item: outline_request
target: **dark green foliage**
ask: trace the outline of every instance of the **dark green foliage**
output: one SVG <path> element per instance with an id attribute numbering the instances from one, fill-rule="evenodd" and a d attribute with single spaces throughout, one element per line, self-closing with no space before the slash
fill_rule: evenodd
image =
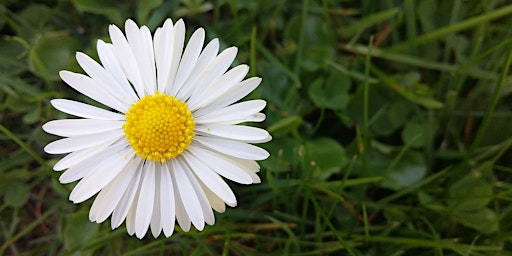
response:
<path id="1" fill-rule="evenodd" d="M 0 1 L 0 254 L 43 255 L 399 255 L 509 255 L 512 248 L 512 136 L 511 74 L 509 67 L 512 56 L 512 4 L 504 0 L 393 0 L 213 1 L 195 0 L 107 1 L 71 0 L 21 1 Z M 197 27 L 205 27 L 208 40 L 219 37 L 222 48 L 233 45 L 240 47 L 237 62 L 251 64 L 251 75 L 263 77 L 263 83 L 248 97 L 267 99 L 267 120 L 262 124 L 275 138 L 263 145 L 272 155 L 261 163 L 262 184 L 249 186 L 230 183 L 238 199 L 238 206 L 216 216 L 216 224 L 201 231 L 182 232 L 178 229 L 172 237 L 155 239 L 149 234 L 142 240 L 127 235 L 124 226 L 112 232 L 109 221 L 99 224 L 89 223 L 88 214 L 92 199 L 76 206 L 67 199 L 73 185 L 61 185 L 51 167 L 60 158 L 44 154 L 42 147 L 56 138 L 42 132 L 41 124 L 64 116 L 48 104 L 53 97 L 88 100 L 59 81 L 58 70 L 81 71 L 73 56 L 77 50 L 95 57 L 96 39 L 108 40 L 108 24 L 122 25 L 130 17 L 154 30 L 168 17 L 185 19 L 189 34 Z"/>

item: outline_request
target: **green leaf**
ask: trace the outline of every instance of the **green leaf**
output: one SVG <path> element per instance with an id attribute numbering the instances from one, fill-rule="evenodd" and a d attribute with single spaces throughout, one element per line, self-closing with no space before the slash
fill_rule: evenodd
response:
<path id="1" fill-rule="evenodd" d="M 398 190 L 412 185 L 425 177 L 427 168 L 424 157 L 421 153 L 401 147 L 402 148 L 395 148 L 390 152 L 382 152 L 375 149 L 374 145 L 370 155 L 368 170 L 361 175 L 376 177 L 384 177 L 381 186 L 394 190 Z M 354 167 L 361 168 L 360 164 Z"/>
<path id="2" fill-rule="evenodd" d="M 475 210 L 471 211 L 457 212 L 455 215 L 456 220 L 462 224 L 466 226 L 474 229 L 481 232 L 486 233 L 492 233 L 497 231 L 499 222 L 496 213 L 492 210 L 488 208 L 482 208 Z"/>
<path id="3" fill-rule="evenodd" d="M 350 78 L 346 75 L 340 72 L 334 71 L 331 75 L 325 82 L 320 78 L 314 81 L 309 88 L 308 93 L 310 99 L 314 102 L 316 106 L 329 109 L 336 110 L 341 110 L 345 108 L 349 101 L 350 97 L 348 93 L 351 86 L 351 82 Z"/>
<path id="4" fill-rule="evenodd" d="M 14 207 L 20 207 L 26 203 L 29 197 L 30 193 L 30 189 L 28 185 L 23 183 L 16 182 L 14 183 L 8 184 L 5 188 L 4 200 L 6 205 Z"/>
<path id="5" fill-rule="evenodd" d="M 146 24 L 148 20 L 148 16 L 151 11 L 156 8 L 162 5 L 163 1 L 161 0 L 145 0 L 143 1 L 138 1 L 137 14 L 137 21 L 142 24 Z"/>
<path id="6" fill-rule="evenodd" d="M 374 115 L 372 118 L 371 127 L 374 132 L 379 135 L 385 136 L 389 136 L 395 132 L 405 124 L 413 112 L 416 107 L 412 104 L 404 100 L 399 100 L 391 103 L 379 112 L 379 115 Z"/>
<path id="7" fill-rule="evenodd" d="M 313 172 L 313 176 L 318 180 L 326 180 L 333 174 L 339 172 L 346 161 L 346 156 L 344 148 L 336 141 L 330 138 L 320 138 L 315 140 L 306 142 L 305 145 L 304 161 L 310 168 Z"/>
<path id="8" fill-rule="evenodd" d="M 78 10 L 95 14 L 102 15 L 109 19 L 117 24 L 122 24 L 123 22 L 122 8 L 119 8 L 123 6 L 117 1 L 106 0 L 108 1 L 100 0 L 72 0 L 72 2 Z M 141 1 L 144 2 L 146 1 Z"/>
<path id="9" fill-rule="evenodd" d="M 20 57 L 25 51 L 25 49 L 21 42 L 26 43 L 22 38 L 12 36 L 7 40 L 4 38 L 0 38 L 0 82 L 4 79 L 9 76 L 13 77 L 22 73 L 25 69 L 25 65 L 20 61 L 21 57 Z"/>
<path id="10" fill-rule="evenodd" d="M 469 175 L 465 176 L 461 179 L 452 185 L 449 189 L 449 204 L 454 211 L 458 212 L 471 211 L 479 209 L 485 207 L 489 203 L 493 196 L 492 185 L 479 174 L 475 172 Z"/>
<path id="11" fill-rule="evenodd" d="M 409 83 L 411 81 L 406 78 L 401 82 L 403 83 L 397 82 L 393 79 L 389 77 L 383 72 L 376 68 L 375 66 L 371 65 L 370 68 L 371 70 L 381 81 L 403 97 L 415 103 L 425 107 L 434 109 L 439 108 L 443 108 L 444 104 L 436 100 L 432 97 L 419 94 L 416 93 L 411 87 Z"/>
<path id="12" fill-rule="evenodd" d="M 71 213 L 66 216 L 66 223 L 63 234 L 64 244 L 65 248 L 69 250 L 76 249 L 83 245 L 98 232 L 98 224 L 90 222 L 88 216 L 88 211 L 78 211 L 80 212 Z"/>
<path id="13" fill-rule="evenodd" d="M 29 112 L 24 115 L 23 118 L 23 122 L 26 124 L 33 124 L 41 120 L 41 107 L 40 105 L 36 105 L 31 108 L 30 108 Z"/>
<path id="14" fill-rule="evenodd" d="M 268 132 L 272 134 L 285 133 L 293 131 L 297 129 L 302 123 L 302 117 L 298 116 L 291 116 L 284 118 L 277 121 L 267 128 Z"/>
<path id="15" fill-rule="evenodd" d="M 410 151 L 410 150 L 401 155 L 403 156 L 397 155 L 394 157 L 401 157 L 398 159 L 394 159 L 394 161 L 398 161 L 394 168 L 389 169 L 386 174 L 386 178 L 382 185 L 389 188 L 397 190 L 403 188 L 407 187 L 419 181 L 425 177 L 427 169 L 426 164 L 424 158 L 422 154 L 415 151 Z"/>
<path id="16" fill-rule="evenodd" d="M 35 46 L 31 49 L 29 59 L 33 70 L 47 81 L 56 81 L 60 79 L 58 75 L 59 71 L 64 69 L 70 65 L 74 60 L 74 54 L 76 49 L 78 49 L 78 43 L 75 38 L 66 35 L 56 34 L 46 34 L 38 40 Z"/>
<path id="17" fill-rule="evenodd" d="M 409 145 L 414 148 L 419 148 L 425 146 L 426 142 L 427 135 L 426 134 L 428 131 L 428 127 L 424 124 L 415 121 L 411 121 L 406 124 L 404 129 L 402 130 L 401 137 L 405 144 Z"/>
<path id="18" fill-rule="evenodd" d="M 44 5 L 38 4 L 32 4 L 27 7 L 20 13 L 19 18 L 22 19 L 26 26 L 30 27 L 35 30 L 33 32 L 38 33 L 37 29 L 45 25 L 48 21 L 48 20 L 52 18 L 53 13 L 51 9 Z"/>
<path id="19" fill-rule="evenodd" d="M 397 207 L 386 207 L 383 212 L 384 216 L 389 223 L 394 223 L 396 222 L 401 223 L 406 222 L 409 218 L 408 214 L 403 210 Z"/>
<path id="20" fill-rule="evenodd" d="M 302 57 L 299 61 L 301 66 L 308 71 L 314 71 L 323 67 L 326 60 L 331 60 L 336 55 L 334 39 L 332 29 L 329 22 L 326 22 L 323 17 L 312 15 L 308 15 L 305 21 L 304 28 L 303 27 L 301 14 L 297 14 L 288 21 L 283 35 L 285 43 L 291 47 L 290 56 L 296 57 L 296 51 L 300 46 L 296 44 L 301 42 L 300 37 L 304 32 L 304 51 Z"/>
<path id="21" fill-rule="evenodd" d="M 358 34 L 362 32 L 366 29 L 375 25 L 381 23 L 394 17 L 400 13 L 400 10 L 396 8 L 385 10 L 374 14 L 368 15 L 361 19 L 347 26 L 342 26 L 340 29 L 344 37 L 349 37 Z"/>
<path id="22" fill-rule="evenodd" d="M 298 153 L 300 147 L 301 147 L 300 143 L 296 140 L 288 137 L 277 137 L 271 141 L 261 145 L 261 147 L 265 148 L 269 152 L 271 156 L 266 160 L 261 162 L 263 167 L 271 170 L 275 172 L 288 171 L 292 165 L 293 166 L 297 165 L 300 161 L 300 157 Z"/>
<path id="23" fill-rule="evenodd" d="M 446 209 L 446 207 L 438 201 L 435 197 L 428 194 L 422 191 L 418 192 L 418 200 L 422 206 L 433 211 L 444 213 Z"/>

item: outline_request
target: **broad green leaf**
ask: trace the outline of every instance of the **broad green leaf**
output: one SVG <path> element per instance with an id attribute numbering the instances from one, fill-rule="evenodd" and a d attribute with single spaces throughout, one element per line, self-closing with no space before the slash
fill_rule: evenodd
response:
<path id="1" fill-rule="evenodd" d="M 444 213 L 444 212 L 446 209 L 446 207 L 438 201 L 435 197 L 428 194 L 422 191 L 421 191 L 419 192 L 418 193 L 418 199 L 421 205 L 433 211 Z"/>
<path id="2" fill-rule="evenodd" d="M 270 104 L 274 105 L 278 108 L 284 108 L 286 104 L 285 99 L 288 97 L 290 90 L 295 90 L 300 86 L 300 82 L 296 75 L 273 56 L 269 50 L 261 46 L 260 50 L 267 60 L 257 62 L 257 66 L 261 73 L 261 76 L 265 78 L 262 82 L 258 89 L 262 91 L 262 98 L 266 99 Z M 294 98 L 289 100 L 296 102 L 301 100 L 296 93 Z M 271 121 L 272 116 L 270 114 L 267 121 Z"/>
<path id="3" fill-rule="evenodd" d="M 30 189 L 28 185 L 28 184 L 21 183 L 19 182 L 14 182 L 16 183 L 11 183 L 7 185 L 6 185 L 4 193 L 4 201 L 6 205 L 14 207 L 20 207 L 25 204 L 29 197 L 30 193 Z"/>
<path id="4" fill-rule="evenodd" d="M 404 100 L 399 100 L 391 103 L 383 109 L 380 110 L 377 114 L 372 117 L 371 127 L 374 132 L 379 135 L 385 136 L 389 136 L 395 132 L 405 124 L 412 114 L 416 107 L 412 104 Z"/>
<path id="5" fill-rule="evenodd" d="M 74 54 L 78 47 L 78 43 L 74 37 L 66 35 L 54 34 L 46 34 L 40 38 L 30 52 L 29 60 L 34 71 L 46 80 L 51 81 L 56 81 L 60 79 L 58 75 L 59 71 L 64 69 L 74 61 Z"/>
<path id="6" fill-rule="evenodd" d="M 503 112 L 503 114 L 497 115 L 491 115 L 487 131 L 484 135 L 482 140 L 481 145 L 495 145 L 503 142 L 512 137 L 512 112 Z"/>
<path id="7" fill-rule="evenodd" d="M 261 145 L 261 147 L 265 148 L 270 153 L 270 157 L 266 160 L 261 162 L 262 166 L 271 170 L 274 172 L 278 172 L 287 171 L 293 166 L 297 165 L 300 162 L 299 149 L 301 146 L 298 141 L 289 137 L 276 137 L 271 141 Z"/>
<path id="8" fill-rule="evenodd" d="M 10 15 L 4 16 L 6 13 L 0 10 L 0 20 L 8 16 L 9 18 L 5 19 L 9 25 L 11 29 L 15 31 L 16 36 L 28 42 L 33 41 L 37 36 L 39 34 L 44 30 L 44 26 L 53 15 L 52 10 L 46 6 L 41 4 L 30 3 L 20 11 L 16 13 L 10 13 Z M 0 7 L 2 7 L 1 3 Z"/>
<path id="9" fill-rule="evenodd" d="M 181 3 L 181 5 L 175 9 L 173 13 L 174 15 L 179 17 L 184 16 L 192 16 L 200 14 L 209 11 L 213 9 L 213 4 L 207 1 L 203 0 L 183 0 L 179 2 Z"/>
<path id="10" fill-rule="evenodd" d="M 346 161 L 346 156 L 344 148 L 336 141 L 330 138 L 321 138 L 311 141 L 307 141 L 305 144 L 305 152 L 303 158 L 305 163 L 313 173 L 313 177 L 319 180 L 323 181 L 328 179 L 331 175 L 339 172 Z"/>
<path id="11" fill-rule="evenodd" d="M 398 207 L 386 207 L 383 212 L 384 216 L 388 222 L 389 223 L 394 223 L 396 222 L 401 223 L 406 222 L 409 218 L 408 214 L 403 210 Z"/>
<path id="12" fill-rule="evenodd" d="M 116 1 L 108 0 L 107 1 L 101 0 L 73 0 L 71 1 L 77 9 L 86 12 L 94 13 L 95 14 L 102 15 L 119 25 L 123 24 L 123 17 L 122 10 L 123 4 Z"/>
<path id="13" fill-rule="evenodd" d="M 405 144 L 409 145 L 414 148 L 419 148 L 425 146 L 427 137 L 428 127 L 424 124 L 418 122 L 412 121 L 406 124 L 404 129 L 402 130 L 401 137 Z"/>
<path id="14" fill-rule="evenodd" d="M 71 213 L 66 216 L 66 223 L 63 234 L 64 245 L 66 249 L 70 250 L 79 248 L 82 245 L 86 244 L 88 240 L 94 236 L 98 231 L 98 224 L 90 222 L 87 211 L 78 211 L 80 212 Z"/>
<path id="15" fill-rule="evenodd" d="M 326 81 L 320 78 L 314 81 L 309 88 L 308 93 L 310 99 L 314 102 L 316 106 L 329 109 L 336 110 L 340 110 L 345 108 L 349 101 L 350 97 L 348 93 L 351 86 L 351 82 L 350 78 L 346 75 L 340 72 L 331 72 L 331 75 Z"/>
<path id="16" fill-rule="evenodd" d="M 46 24 L 50 18 L 51 19 L 53 14 L 51 9 L 44 5 L 38 4 L 32 4 L 27 7 L 20 13 L 19 18 L 22 19 L 25 26 L 29 26 L 34 32 L 38 32 L 38 29 Z"/>
<path id="17" fill-rule="evenodd" d="M 295 130 L 301 125 L 303 120 L 300 116 L 291 116 L 284 118 L 280 119 L 268 127 L 268 129 L 269 133 L 273 134 L 277 134 L 290 132 Z"/>
<path id="18" fill-rule="evenodd" d="M 11 37 L 9 41 L 4 38 L 0 38 L 0 82 L 10 76 L 14 77 L 14 76 L 18 75 L 24 71 L 25 67 L 21 61 L 21 57 L 25 50 L 21 42 L 26 43 L 24 40 L 18 37 Z"/>
<path id="19" fill-rule="evenodd" d="M 41 120 L 41 106 L 38 104 L 37 104 L 33 106 L 35 107 L 30 108 L 29 112 L 23 116 L 23 122 L 26 124 L 33 124 Z"/>
<path id="20" fill-rule="evenodd" d="M 403 101 L 396 101 L 391 104 L 388 112 L 388 116 L 391 124 L 395 127 L 400 127 L 404 125 L 407 121 L 408 117 L 412 115 L 414 111 L 413 104 L 410 103 L 402 100 Z"/>
<path id="21" fill-rule="evenodd" d="M 369 91 L 369 101 L 368 110 L 370 119 L 376 118 L 375 115 L 379 114 L 384 114 L 388 111 L 385 108 L 389 106 L 390 102 L 393 102 L 400 99 L 391 91 L 381 86 L 377 86 L 375 87 L 371 87 Z M 345 114 L 355 123 L 362 124 L 363 120 L 364 97 L 363 86 L 358 86 L 356 92 L 352 94 L 345 110 Z"/>
<path id="22" fill-rule="evenodd" d="M 356 35 L 362 32 L 370 27 L 374 26 L 397 16 L 401 11 L 397 8 L 394 8 L 386 10 L 366 16 L 359 20 L 347 26 L 340 27 L 341 32 L 344 37 L 348 37 Z"/>
<path id="23" fill-rule="evenodd" d="M 420 23 L 422 30 L 426 32 L 430 32 L 435 30 L 441 26 L 448 23 L 451 16 L 453 2 L 447 1 L 440 1 L 433 5 L 431 0 L 419 0 L 417 6 L 417 12 Z"/>
<path id="24" fill-rule="evenodd" d="M 470 211 L 458 212 L 455 215 L 456 220 L 462 224 L 483 233 L 492 233 L 497 231 L 499 226 L 497 225 L 499 224 L 498 217 L 494 211 L 488 208 L 481 208 L 474 210 Z"/>
<path id="25" fill-rule="evenodd" d="M 288 21 L 283 36 L 285 41 L 293 51 L 290 51 L 290 55 L 294 61 L 300 61 L 300 65 L 305 69 L 309 71 L 315 71 L 321 68 L 325 65 L 325 61 L 332 59 L 336 56 L 334 45 L 333 29 L 329 25 L 321 16 L 312 15 L 308 15 L 303 25 L 301 14 L 297 14 Z M 294 59 L 298 56 L 296 51 L 299 51 L 300 43 L 303 43 L 303 51 L 300 60 Z M 301 33 L 304 37 L 302 42 L 300 38 Z"/>
<path id="26" fill-rule="evenodd" d="M 403 97 L 415 103 L 425 107 L 434 109 L 441 108 L 445 105 L 443 103 L 438 101 L 431 96 L 419 95 L 414 91 L 414 87 L 411 89 L 410 80 L 406 79 L 403 80 L 402 83 L 396 81 L 385 74 L 385 73 L 373 66 L 370 66 L 371 70 L 383 83 L 387 85 L 397 93 Z M 399 76 L 397 80 L 402 80 Z M 422 92 L 424 90 L 419 90 Z"/>
<path id="27" fill-rule="evenodd" d="M 396 148 L 389 152 L 383 152 L 376 150 L 375 145 L 369 156 L 367 172 L 364 173 L 360 162 L 354 167 L 354 171 L 360 173 L 364 176 L 377 177 L 384 177 L 381 186 L 394 190 L 405 188 L 421 180 L 425 177 L 427 168 L 424 157 L 421 153 L 408 149 L 409 150 L 402 148 L 404 147 Z M 408 150 L 404 152 L 403 150 Z"/>
<path id="28" fill-rule="evenodd" d="M 138 1 L 137 14 L 137 21 L 142 24 L 143 24 L 147 23 L 149 14 L 152 10 L 162 5 L 163 1 L 161 0 L 146 0 L 142 1 Z"/>
<path id="29" fill-rule="evenodd" d="M 400 157 L 399 159 L 392 159 L 399 162 L 392 168 L 388 170 L 386 174 L 386 178 L 382 185 L 389 188 L 397 190 L 403 188 L 407 187 L 419 181 L 425 177 L 427 169 L 426 165 L 425 160 L 422 154 L 415 151 L 410 150 L 401 155 L 394 155 L 395 158 Z"/>
<path id="30" fill-rule="evenodd" d="M 471 211 L 479 209 L 485 207 L 491 200 L 493 195 L 492 186 L 489 182 L 484 179 L 477 173 L 473 173 L 465 176 L 455 183 L 449 188 L 449 204 L 455 212 Z"/>

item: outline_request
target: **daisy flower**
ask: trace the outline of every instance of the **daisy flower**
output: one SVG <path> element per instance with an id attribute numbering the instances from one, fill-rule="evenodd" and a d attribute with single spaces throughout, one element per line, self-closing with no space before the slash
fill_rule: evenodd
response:
<path id="1" fill-rule="evenodd" d="M 157 237 L 162 233 L 169 238 L 173 233 L 176 220 L 183 231 L 189 231 L 192 225 L 198 230 L 203 230 L 205 224 L 213 225 L 215 221 L 213 210 L 224 213 L 226 205 L 234 207 L 237 202 L 234 194 L 223 178 L 242 184 L 260 183 L 258 160 L 266 159 L 269 155 L 267 151 L 251 144 L 271 141 L 270 133 L 262 129 L 241 124 L 245 122 L 262 122 L 266 117 L 261 111 L 267 103 L 261 99 L 238 102 L 260 84 L 261 78 L 254 77 L 243 80 L 250 68 L 243 64 L 229 69 L 237 53 L 237 47 L 230 47 L 219 53 L 219 40 L 214 38 L 204 48 L 205 32 L 201 27 L 193 33 L 185 46 L 185 25 L 181 19 L 174 23 L 169 19 L 152 34 L 146 26 L 139 27 L 133 20 L 126 20 L 124 34 L 117 26 L 109 25 L 110 44 L 98 39 L 97 50 L 101 64 L 79 51 L 75 57 L 87 75 L 65 71 L 59 72 L 62 80 L 77 91 L 106 107 L 102 108 L 69 99 L 55 99 L 50 102 L 56 109 L 79 118 L 54 120 L 42 125 L 45 132 L 64 137 L 48 144 L 44 149 L 48 154 L 68 154 L 53 166 L 55 171 L 64 171 L 59 180 L 62 184 L 79 181 L 68 198 L 75 203 L 80 203 L 96 195 L 89 214 L 90 221 L 101 223 L 111 216 L 111 229 L 119 227 L 125 220 L 128 233 L 142 239 L 150 228 L 153 237 Z"/>

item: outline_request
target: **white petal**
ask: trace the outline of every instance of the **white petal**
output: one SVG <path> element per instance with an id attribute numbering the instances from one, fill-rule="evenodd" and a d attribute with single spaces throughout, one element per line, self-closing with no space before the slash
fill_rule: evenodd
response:
<path id="1" fill-rule="evenodd" d="M 201 187 L 202 187 L 209 202 L 213 210 L 218 211 L 216 212 L 223 213 L 225 210 L 225 202 L 220 198 L 213 192 L 203 184 L 201 182 Z M 233 206 L 233 207 L 236 206 L 236 201 Z"/>
<path id="2" fill-rule="evenodd" d="M 196 95 L 192 95 L 190 99 L 187 102 L 191 111 L 194 111 L 203 107 L 209 104 L 241 82 L 243 78 L 248 74 L 249 68 L 247 65 L 240 65 L 233 68 L 215 80 L 211 82 L 212 84 L 207 88 Z"/>
<path id="3" fill-rule="evenodd" d="M 106 43 L 101 40 L 98 40 L 97 45 L 97 49 L 98 55 L 103 66 L 107 73 L 115 79 L 117 83 L 115 85 L 118 91 L 118 93 L 123 95 L 125 95 L 121 97 L 127 97 L 132 103 L 138 100 L 138 98 L 134 91 L 132 87 L 129 83 L 126 76 L 123 71 L 120 64 L 117 59 L 114 52 L 114 47 L 112 44 Z"/>
<path id="4" fill-rule="evenodd" d="M 185 90 L 182 92 L 187 92 L 191 91 L 193 93 L 191 95 L 179 94 L 176 96 L 180 99 L 186 99 L 190 96 L 195 95 L 209 88 L 212 82 L 226 72 L 236 56 L 237 52 L 237 47 L 231 47 L 226 49 L 222 52 L 198 74 L 194 77 L 195 79 L 188 80 L 183 86 L 185 88 L 195 88 L 192 90 Z"/>
<path id="5" fill-rule="evenodd" d="M 201 206 L 202 213 L 204 217 L 204 222 L 212 226 L 215 222 L 215 220 L 212 209 L 205 194 L 203 190 L 199 184 L 196 178 L 192 172 L 188 171 L 185 172 L 185 173 L 190 181 Z"/>
<path id="6" fill-rule="evenodd" d="M 63 99 L 55 99 L 51 100 L 51 104 L 57 109 L 65 113 L 80 117 L 87 118 L 103 120 L 125 120 L 125 116 L 121 114 L 109 111 L 96 107 L 90 105 L 75 101 Z"/>
<path id="7" fill-rule="evenodd" d="M 231 139 L 246 142 L 254 142 L 263 141 L 269 139 L 270 137 L 269 133 L 263 129 L 249 126 L 239 125 L 197 125 L 194 130 L 200 135 L 212 135 L 228 139 Z"/>
<path id="8" fill-rule="evenodd" d="M 54 120 L 46 123 L 42 126 L 43 130 L 48 133 L 60 136 L 67 137 L 99 133 L 120 129 L 121 129 L 125 121 L 119 120 L 120 121 L 107 120 L 85 119 L 65 119 L 61 120 Z"/>
<path id="9" fill-rule="evenodd" d="M 261 183 L 261 180 L 257 174 L 260 170 L 260 168 L 257 162 L 253 160 L 249 160 L 245 159 L 230 157 L 225 156 L 226 158 L 234 164 L 238 166 L 248 174 L 252 179 L 252 184 Z"/>
<path id="10" fill-rule="evenodd" d="M 194 143 L 192 143 L 189 147 L 188 151 L 212 170 L 224 177 L 230 180 L 243 184 L 252 184 L 252 178 L 243 170 L 238 166 L 226 160 L 226 159 L 215 153 L 204 149 Z"/>
<path id="11" fill-rule="evenodd" d="M 249 173 L 249 174 L 251 177 L 253 181 L 252 183 L 254 184 L 258 184 L 261 183 L 261 180 L 259 176 L 255 173 Z"/>
<path id="12" fill-rule="evenodd" d="M 114 180 L 106 185 L 99 193 L 94 201 L 90 211 L 89 217 L 91 221 L 100 223 L 106 220 L 110 216 L 121 199 L 123 195 L 127 189 L 130 182 L 133 178 L 138 167 L 139 161 L 133 158 L 130 162 L 119 174 Z"/>
<path id="13" fill-rule="evenodd" d="M 105 90 L 93 79 L 85 75 L 68 71 L 60 71 L 59 74 L 62 80 L 74 89 L 90 98 L 104 105 L 112 108 L 117 110 L 117 111 L 125 113 L 129 107 L 129 105 L 121 101 Z"/>
<path id="14" fill-rule="evenodd" d="M 134 93 L 129 94 L 123 87 L 123 84 L 121 84 L 108 72 L 99 64 L 86 54 L 77 51 L 76 56 L 77 61 L 84 71 L 103 89 L 118 99 L 122 102 L 129 105 L 133 102 L 137 100 Z M 97 52 L 100 52 L 99 48 Z"/>
<path id="15" fill-rule="evenodd" d="M 71 193 L 69 199 L 75 203 L 79 203 L 84 201 L 88 199 L 100 191 L 107 184 L 113 180 L 128 163 L 131 162 L 127 159 L 131 159 L 135 154 L 131 148 L 124 148 L 117 152 L 113 152 L 110 156 L 103 161 L 101 163 L 95 170 L 88 175 L 83 178 L 76 186 Z"/>
<path id="16" fill-rule="evenodd" d="M 164 234 L 167 238 L 172 235 L 174 231 L 175 222 L 176 218 L 175 211 L 176 205 L 174 199 L 174 192 L 173 183 L 171 179 L 169 168 L 167 163 L 162 165 L 160 180 L 160 199 L 161 211 L 160 215 L 162 219 L 161 221 Z"/>
<path id="17" fill-rule="evenodd" d="M 189 152 L 185 151 L 183 154 L 183 156 L 189 165 L 192 170 L 203 184 L 224 201 L 232 204 L 236 204 L 236 198 L 234 194 L 230 188 L 222 178 L 218 174 L 213 171 L 206 165 Z"/>
<path id="18" fill-rule="evenodd" d="M 177 193 L 180 197 L 184 207 L 186 213 L 190 219 L 192 223 L 197 229 L 201 231 L 204 227 L 204 218 L 203 214 L 201 210 L 201 206 L 197 195 L 194 190 L 188 178 L 185 173 L 186 171 L 190 171 L 187 166 L 181 163 L 178 158 L 176 158 L 174 168 L 171 172 L 171 174 L 176 182 L 176 187 Z"/>
<path id="19" fill-rule="evenodd" d="M 113 142 L 123 136 L 124 136 L 124 132 L 121 130 L 110 131 L 101 133 L 85 135 L 78 136 L 61 139 L 50 143 L 43 149 L 50 154 L 60 154 L 67 153 L 91 147 L 99 145 L 105 143 L 109 142 Z"/>
<path id="20" fill-rule="evenodd" d="M 175 95 L 181 88 L 183 84 L 187 79 L 192 71 L 198 58 L 203 46 L 205 35 L 204 29 L 198 28 L 193 34 L 189 40 L 183 54 L 179 67 L 177 71 L 176 76 L 172 90 L 171 95 Z"/>
<path id="21" fill-rule="evenodd" d="M 135 157 L 135 160 L 138 166 L 127 188 L 119 202 L 116 206 L 113 212 L 111 220 L 111 225 L 112 229 L 119 227 L 127 216 L 129 211 L 132 206 L 133 202 L 138 190 L 140 181 L 143 171 L 142 167 L 143 167 L 142 161 L 139 157 Z"/>
<path id="22" fill-rule="evenodd" d="M 171 181 L 172 181 L 174 189 L 175 189 L 174 198 L 176 208 L 175 209 L 176 219 L 179 225 L 182 229 L 183 231 L 188 232 L 190 229 L 191 225 L 191 221 L 187 214 L 186 210 L 185 212 L 185 207 L 177 190 L 178 190 L 177 183 L 178 181 L 175 179 L 174 172 L 177 168 L 181 168 L 176 166 L 177 164 L 175 160 L 169 162 L 170 166 Z"/>
<path id="23" fill-rule="evenodd" d="M 173 33 L 166 35 L 172 38 L 167 40 L 173 40 L 172 50 L 172 54 L 168 55 L 171 59 L 169 75 L 168 76 L 166 82 L 165 92 L 169 95 L 174 95 L 173 92 L 175 91 L 174 86 L 174 82 L 179 64 L 181 59 L 183 50 L 185 35 L 185 25 L 182 19 L 181 19 L 176 22 L 173 28 Z"/>
<path id="24" fill-rule="evenodd" d="M 157 83 L 158 91 L 164 93 L 168 81 L 171 63 L 172 63 L 173 55 L 172 49 L 174 48 L 173 31 L 173 23 L 171 19 L 166 19 L 163 26 L 155 31 L 154 38 L 154 47 L 156 67 L 157 77 Z"/>
<path id="25" fill-rule="evenodd" d="M 230 160 L 248 172 L 256 173 L 260 171 L 260 167 L 256 160 L 252 160 L 237 158 L 230 157 Z"/>
<path id="26" fill-rule="evenodd" d="M 155 196 L 155 163 L 152 161 L 146 161 L 144 168 L 142 182 L 139 194 L 139 198 L 137 202 L 136 210 L 135 231 L 136 236 L 140 239 L 145 235 L 148 229 L 149 225 L 151 221 L 153 207 Z"/>
<path id="27" fill-rule="evenodd" d="M 259 172 L 260 168 L 260 167 L 257 161 L 253 160 L 241 159 L 235 159 L 236 161 L 250 169 L 254 172 Z"/>
<path id="28" fill-rule="evenodd" d="M 104 144 L 98 147 L 100 150 L 81 151 L 85 153 L 86 158 L 82 159 L 71 165 L 68 170 L 63 173 L 59 178 L 59 181 L 64 184 L 76 181 L 88 175 L 96 169 L 106 158 L 110 157 L 112 153 L 122 148 L 126 148 L 126 144 L 122 141 L 111 144 L 113 145 Z M 96 146 L 91 148 L 97 148 Z"/>
<path id="29" fill-rule="evenodd" d="M 136 216 L 136 208 L 137 202 L 139 198 L 140 188 L 141 183 L 140 182 L 137 186 L 135 195 L 126 215 L 126 226 L 127 232 L 130 236 L 135 234 Z"/>
<path id="30" fill-rule="evenodd" d="M 72 152 L 64 157 L 55 164 L 53 169 L 56 171 L 61 171 L 69 168 L 75 165 L 84 161 L 88 161 L 91 158 L 98 154 L 100 154 L 110 145 L 106 143 L 105 144 L 101 144 L 96 146 L 81 150 Z"/>
<path id="31" fill-rule="evenodd" d="M 260 122 L 264 121 L 266 117 L 265 114 L 261 113 L 257 113 L 255 114 L 243 117 L 240 117 L 236 119 L 232 119 L 219 122 L 211 122 L 205 123 L 203 124 L 222 125 L 234 125 L 249 122 Z M 257 143 L 261 143 L 263 141 L 261 141 Z"/>
<path id="32" fill-rule="evenodd" d="M 133 52 L 127 40 L 122 32 L 119 28 L 114 25 L 109 25 L 109 34 L 112 42 L 113 48 L 114 53 L 125 75 L 134 87 L 137 94 L 141 99 L 144 95 L 145 97 L 143 80 L 142 80 L 138 65 Z"/>
<path id="33" fill-rule="evenodd" d="M 248 101 L 237 103 L 215 111 L 198 116 L 194 113 L 195 123 L 200 124 L 217 123 L 226 122 L 234 120 L 238 120 L 252 115 L 259 112 L 265 107 L 266 103 L 264 100 L 252 100 Z"/>
<path id="34" fill-rule="evenodd" d="M 256 88 L 257 88 L 260 83 L 262 79 L 257 77 L 253 77 L 245 80 L 241 82 L 223 94 L 219 96 L 216 100 L 207 105 L 201 107 L 201 108 L 194 112 L 198 116 L 200 116 L 213 111 L 223 108 L 236 102 L 246 96 Z"/>
<path id="35" fill-rule="evenodd" d="M 147 88 L 149 93 L 153 94 L 157 91 L 156 76 L 156 70 L 154 53 L 153 42 L 151 35 L 151 33 L 147 27 L 143 26 L 141 29 L 141 32 L 143 40 L 144 47 L 146 50 L 146 54 L 148 54 L 147 58 L 149 63 L 148 67 L 149 71 L 149 76 L 147 72 L 143 73 L 144 77 L 147 81 L 144 81 L 147 83 L 146 88 Z"/>
<path id="36" fill-rule="evenodd" d="M 184 87 L 182 86 L 176 95 L 178 99 L 185 101 L 195 89 L 195 85 L 191 83 L 205 68 L 208 65 L 214 60 L 217 55 L 219 48 L 219 42 L 217 38 L 215 38 L 208 43 L 201 53 L 196 62 L 193 69 L 189 75 L 185 83 L 191 86 Z"/>
<path id="37" fill-rule="evenodd" d="M 225 139 L 203 136 L 195 136 L 193 140 L 199 142 L 203 145 L 218 152 L 232 156 L 244 159 L 259 160 L 263 160 L 268 158 L 269 154 L 267 151 L 261 148 L 247 143 Z"/>
<path id="38" fill-rule="evenodd" d="M 151 231 L 152 234 L 155 238 L 159 236 L 162 230 L 162 226 L 161 203 L 161 199 L 160 201 L 161 195 L 161 182 L 162 164 L 158 162 L 155 167 L 155 188 L 153 209 L 151 219 L 150 225 Z"/>
<path id="39" fill-rule="evenodd" d="M 125 22 L 125 27 L 126 35 L 127 39 L 135 58 L 144 86 L 146 93 L 151 95 L 155 93 L 156 89 L 156 75 L 154 55 L 153 48 L 153 43 L 151 33 L 147 27 L 143 26 L 139 29 L 137 25 L 130 19 Z"/>
<path id="40" fill-rule="evenodd" d="M 89 175 L 96 170 L 103 160 L 109 156 L 109 152 L 104 153 L 106 154 L 91 158 L 96 161 L 93 162 L 83 161 L 73 166 L 64 172 L 62 174 L 59 178 L 59 182 L 63 184 L 74 182 L 83 178 Z"/>

